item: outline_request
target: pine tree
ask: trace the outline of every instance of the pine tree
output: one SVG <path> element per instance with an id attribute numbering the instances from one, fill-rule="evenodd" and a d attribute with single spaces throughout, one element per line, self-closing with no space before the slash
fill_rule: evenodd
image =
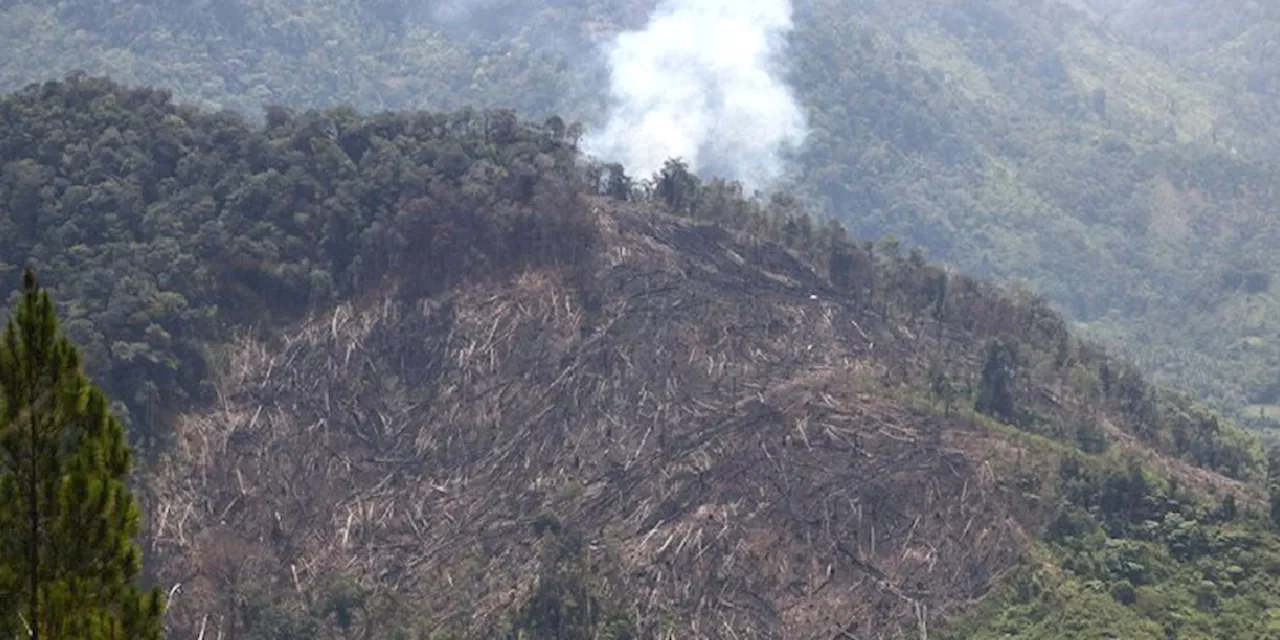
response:
<path id="1" fill-rule="evenodd" d="M 33 640 L 162 638 L 164 602 L 159 589 L 146 591 L 133 584 L 141 569 L 140 551 L 134 541 L 139 528 L 140 512 L 126 484 L 133 463 L 122 426 L 109 411 L 106 395 L 83 375 L 77 348 L 59 332 L 53 303 L 29 270 L 24 274 L 23 291 L 0 341 L 0 637 L 27 637 Z"/>

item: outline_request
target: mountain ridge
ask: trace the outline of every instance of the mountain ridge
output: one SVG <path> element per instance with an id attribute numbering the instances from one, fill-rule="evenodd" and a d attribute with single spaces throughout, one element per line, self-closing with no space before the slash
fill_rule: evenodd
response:
<path id="1" fill-rule="evenodd" d="M 1265 429 L 1271 421 L 1257 417 L 1276 401 L 1278 344 L 1270 280 L 1280 268 L 1268 248 L 1280 239 L 1268 195 L 1279 178 L 1270 141 L 1277 139 L 1265 59 L 1268 22 L 1261 21 L 1234 46 L 1211 50 L 1190 63 L 1170 59 L 1115 25 L 1103 24 L 1058 1 L 901 2 L 796 1 L 787 55 L 779 64 L 811 121 L 809 137 L 793 157 L 794 173 L 781 185 L 867 240 L 887 235 L 928 250 L 930 257 L 981 277 L 1024 280 L 1072 318 L 1078 328 L 1142 365 L 1156 380 L 1189 392 L 1250 425 Z M 413 108 L 504 107 L 538 119 L 553 114 L 597 127 L 606 116 L 610 71 L 602 53 L 614 35 L 644 27 L 646 15 L 658 3 L 582 2 L 452 4 L 457 11 L 430 11 L 401 2 L 335 4 L 312 0 L 243 0 L 210 10 L 202 3 L 175 3 L 166 11 L 136 3 L 64 3 L 56 9 L 18 2 L 7 10 L 0 45 L 13 54 L 0 64 L 0 86 L 10 89 L 82 66 L 130 83 L 170 87 L 180 99 L 236 109 L 251 121 L 270 103 L 300 109 L 351 105 L 360 112 Z M 489 21 L 486 16 L 510 11 L 522 24 Z M 1224 5 L 1233 16 L 1250 15 L 1246 6 Z"/>
<path id="2" fill-rule="evenodd" d="M 675 159 L 647 180 L 581 158 L 565 121 L 527 122 L 505 111 L 381 113 L 271 111 L 258 127 L 232 115 L 174 106 L 168 93 L 77 75 L 31 87 L 0 102 L 2 228 L 21 242 L 6 246 L 5 263 L 34 263 L 54 292 L 94 377 L 109 383 L 144 451 L 149 570 L 171 595 L 174 634 L 227 633 L 242 637 L 717 637 L 835 632 L 855 621 L 872 638 L 926 626 L 982 638 L 1013 632 L 1068 637 L 1081 625 L 1123 637 L 1158 638 L 1165 632 L 1241 637 L 1266 633 L 1280 554 L 1268 523 L 1276 465 L 1232 422 L 1148 382 L 1138 370 L 1074 335 L 1046 299 L 936 267 L 892 240 L 860 242 L 837 224 L 818 222 L 786 194 L 746 197 L 738 184 L 700 178 Z"/>

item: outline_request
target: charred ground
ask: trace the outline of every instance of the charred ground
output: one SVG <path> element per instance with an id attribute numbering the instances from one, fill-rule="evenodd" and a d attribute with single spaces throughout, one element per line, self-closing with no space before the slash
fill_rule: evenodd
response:
<path id="1" fill-rule="evenodd" d="M 1061 333 L 1062 323 L 1040 306 L 1014 302 L 977 283 L 902 259 L 867 262 L 876 275 L 860 301 L 780 244 L 661 213 L 651 206 L 592 199 L 597 252 L 584 263 L 458 286 L 431 298 L 406 299 L 394 290 L 316 316 L 268 341 L 243 339 L 229 347 L 216 407 L 181 419 L 176 454 L 157 469 L 154 541 L 164 579 L 184 584 L 172 611 L 175 626 L 253 629 L 265 609 L 303 611 L 332 576 L 343 575 L 368 593 L 391 592 L 430 613 L 426 628 L 467 637 L 493 637 L 514 627 L 550 638 L 577 627 L 637 637 L 884 637 L 948 619 L 989 593 L 999 579 L 1028 560 L 1048 525 L 1068 509 L 1055 487 L 1025 487 L 1071 458 L 1085 420 L 1100 425 L 1097 439 L 1162 466 L 1160 473 L 1202 494 L 1236 495 L 1243 505 L 1261 502 L 1248 485 L 1175 459 L 1136 432 L 1162 433 L 1162 423 L 1142 427 L 1090 369 L 1112 365 Z M 991 341 L 1019 346 L 1010 372 L 1014 427 L 973 411 Z M 590 594 L 609 619 L 567 610 L 577 587 Z M 936 286 L 930 278 L 946 279 L 947 299 L 929 299 Z"/>

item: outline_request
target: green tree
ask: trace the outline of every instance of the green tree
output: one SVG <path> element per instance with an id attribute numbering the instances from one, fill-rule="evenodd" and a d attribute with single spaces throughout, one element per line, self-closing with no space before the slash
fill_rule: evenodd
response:
<path id="1" fill-rule="evenodd" d="M 599 578 L 589 566 L 584 542 L 580 534 L 566 527 L 552 514 L 544 513 L 535 520 L 534 529 L 540 539 L 540 570 L 534 590 L 516 613 L 508 640 L 537 640 L 553 638 L 557 640 L 633 640 L 638 635 L 631 619 L 599 596 Z"/>
<path id="2" fill-rule="evenodd" d="M 986 355 L 978 396 L 975 402 L 975 410 L 1010 423 L 1016 422 L 1017 416 L 1013 392 L 1014 380 L 1017 363 L 1017 351 L 1016 344 L 995 339 L 987 344 Z"/>
<path id="3" fill-rule="evenodd" d="M 655 188 L 657 193 L 671 211 L 676 212 L 682 212 L 691 209 L 693 205 L 692 200 L 696 198 L 699 185 L 699 179 L 691 173 L 687 162 L 678 158 L 668 159 L 655 177 Z"/>
<path id="4" fill-rule="evenodd" d="M 59 330 L 54 306 L 29 269 L 24 275 L 23 290 L 0 341 L 0 636 L 40 638 L 161 638 L 164 603 L 159 589 L 144 590 L 133 584 L 141 569 L 141 554 L 134 541 L 139 525 L 139 510 L 126 484 L 133 463 L 123 428 L 110 412 L 106 395 L 83 375 L 77 349 Z"/>

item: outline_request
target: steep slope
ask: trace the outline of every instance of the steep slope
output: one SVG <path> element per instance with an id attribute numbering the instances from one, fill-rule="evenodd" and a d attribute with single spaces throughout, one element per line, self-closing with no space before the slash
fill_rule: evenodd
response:
<path id="1" fill-rule="evenodd" d="M 1058 1 L 862 2 L 799 0 L 790 45 L 788 78 L 808 112 L 812 131 L 798 156 L 791 186 L 815 206 L 847 223 L 863 238 L 891 235 L 975 276 L 1023 279 L 1069 314 L 1087 334 L 1141 363 L 1153 376 L 1245 417 L 1256 417 L 1276 400 L 1275 364 L 1280 353 L 1270 279 L 1280 266 L 1271 248 L 1280 238 L 1270 206 L 1278 176 L 1273 154 L 1277 132 L 1268 109 L 1267 21 L 1252 21 L 1247 47 L 1223 43 L 1196 74 Z M 325 108 L 345 102 L 359 109 L 501 107 L 597 123 L 602 120 L 608 72 L 601 51 L 617 32 L 642 27 L 655 2 L 464 2 L 430 5 L 394 1 L 338 3 L 315 0 L 241 0 L 209 3 L 9 3 L 0 22 L 0 86 L 12 88 L 78 67 L 134 83 L 171 87 L 182 100 L 232 107 L 255 118 L 264 104 Z"/>
<path id="2" fill-rule="evenodd" d="M 1278 180 L 1275 168 L 1252 152 L 1269 150 L 1273 135 L 1250 128 L 1247 138 L 1232 132 L 1233 94 L 1209 81 L 1184 77 L 1148 52 L 1107 35 L 1055 3 L 968 3 L 870 4 L 836 19 L 836 3 L 798 6 L 800 16 L 812 11 L 795 41 L 796 84 L 808 103 L 819 105 L 803 160 L 803 185 L 866 236 L 889 234 L 909 244 L 926 247 L 934 258 L 987 277 L 1024 279 L 1070 314 L 1089 335 L 1123 351 L 1162 381 L 1239 409 L 1271 383 L 1275 347 L 1270 279 L 1277 266 L 1268 250 L 1277 240 L 1269 196 Z M 1255 278 L 1255 285 L 1241 286 L 1244 275 Z"/>
<path id="3" fill-rule="evenodd" d="M 1209 3 L 1172 1 L 1144 1 L 1122 2 L 1094 0 L 1095 12 L 1115 32 L 1165 58 L 1181 69 L 1223 87 L 1231 96 L 1231 114 L 1241 131 L 1265 132 L 1274 130 L 1275 117 L 1280 106 L 1280 76 L 1271 62 L 1275 51 L 1276 36 L 1280 33 L 1280 10 L 1268 3 L 1227 0 Z M 1273 145 L 1256 145 L 1253 150 L 1274 161 L 1276 157 Z"/>
<path id="4" fill-rule="evenodd" d="M 213 615 L 228 624 L 226 601 L 262 582 L 281 590 L 292 566 L 303 590 L 328 573 L 344 571 L 423 601 L 426 612 L 480 636 L 497 615 L 519 605 L 536 573 L 536 524 L 545 512 L 582 537 L 591 564 L 613 563 L 605 593 L 652 634 L 663 616 L 674 616 L 668 637 L 817 637 L 840 631 L 877 634 L 912 623 L 922 604 L 938 612 L 981 594 L 995 574 L 1013 563 L 1027 536 L 1000 498 L 981 452 L 995 443 L 982 429 L 878 396 L 885 365 L 872 354 L 906 349 L 833 294 L 830 286 L 781 248 L 738 239 L 716 228 L 691 226 L 629 213 L 601 214 L 606 248 L 587 292 L 547 273 L 527 273 L 507 282 L 466 287 L 427 302 L 374 299 L 359 307 L 344 306 L 289 333 L 278 348 L 247 341 L 233 346 L 217 407 L 180 422 L 180 454 L 155 479 L 164 492 L 153 511 L 191 516 L 154 532 L 167 577 L 188 576 L 174 608 L 186 626 Z M 247 563 L 251 575 L 243 582 L 218 581 Z"/>
<path id="5" fill-rule="evenodd" d="M 1170 56 L 1186 56 L 1219 46 L 1268 16 L 1270 9 L 1267 5 L 1243 0 L 1217 0 L 1206 4 L 1184 0 L 1079 0 L 1079 4 L 1087 8 L 1093 18 L 1104 21 L 1113 27 L 1153 45 L 1168 48 Z"/>
<path id="6" fill-rule="evenodd" d="M 119 86 L 100 78 L 77 76 L 32 87 L 0 100 L 0 236 L 0 275 L 26 265 L 37 267 L 62 304 L 68 335 L 81 345 L 91 371 L 128 410 L 125 414 L 137 439 L 158 447 L 169 434 L 168 415 L 188 402 L 210 399 L 205 343 L 224 339 L 231 328 L 267 325 L 336 303 L 384 277 L 389 267 L 418 270 L 421 287 L 437 287 L 476 270 L 494 274 L 555 255 L 558 260 L 587 245 L 571 221 L 583 211 L 576 199 L 575 153 L 562 122 L 527 127 L 508 112 L 418 113 L 362 118 L 347 109 L 298 115 L 274 110 L 267 127 L 254 128 L 233 113 L 208 113 L 173 105 L 167 92 Z M 549 213 L 531 219 L 535 206 Z"/>
<path id="7" fill-rule="evenodd" d="M 1037 335 L 1035 309 L 986 309 L 995 302 L 961 279 L 954 281 L 948 305 L 954 324 L 911 312 L 900 292 L 877 296 L 891 316 L 861 306 L 781 247 L 707 227 L 597 203 L 602 249 L 584 286 L 556 272 L 528 272 L 502 282 L 467 285 L 426 301 L 384 295 L 316 317 L 271 345 L 246 339 L 231 346 L 216 406 L 181 420 L 177 454 L 157 472 L 155 551 L 164 561 L 161 575 L 184 584 L 173 606 L 178 626 L 249 624 L 232 602 L 258 589 L 307 591 L 332 572 L 423 602 L 434 623 L 479 636 L 528 597 L 538 570 L 538 526 L 571 532 L 602 580 L 601 596 L 631 618 L 645 637 L 828 637 L 842 631 L 870 638 L 950 615 L 956 606 L 980 596 L 1025 553 L 1048 512 L 1001 486 L 1016 464 L 1050 467 L 1061 452 L 993 430 L 958 399 L 952 412 L 920 393 L 930 358 L 944 358 L 946 375 L 964 379 L 982 368 L 979 336 Z M 1042 429 L 1077 412 L 1102 421 L 1126 419 L 1090 407 L 1062 377 L 1066 371 L 1031 351 L 1015 392 L 1019 411 L 1055 407 Z M 1175 463 L 1170 474 L 1198 489 L 1242 490 L 1226 479 Z"/>
<path id="8" fill-rule="evenodd" d="M 786 196 L 746 198 L 735 184 L 702 181 L 672 161 L 648 184 L 579 157 L 564 122 L 523 123 L 507 112 L 405 113 L 271 112 L 259 128 L 229 114 L 174 107 L 166 93 L 76 77 L 29 88 L 0 102 L 0 230 L 18 241 L 0 245 L 4 265 L 34 264 L 56 291 L 91 369 L 129 408 L 134 436 L 147 442 L 146 507 L 151 572 L 171 593 L 175 636 L 252 638 L 327 637 L 819 637 L 843 630 L 870 638 L 937 625 L 976 637 L 1014 633 L 1070 637 L 1083 627 L 1125 638 L 1265 636 L 1279 591 L 1276 537 L 1267 530 L 1263 459 L 1255 439 L 1186 399 L 1147 385 L 1139 372 L 1075 338 L 1043 298 L 998 289 L 928 264 L 892 242 L 855 243 L 839 225 L 817 223 Z"/>

